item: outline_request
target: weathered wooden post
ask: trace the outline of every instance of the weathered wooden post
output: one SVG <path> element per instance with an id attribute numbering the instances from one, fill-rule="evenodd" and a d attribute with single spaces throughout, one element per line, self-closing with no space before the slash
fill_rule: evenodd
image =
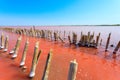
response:
<path id="1" fill-rule="evenodd" d="M 93 39 L 93 35 L 90 35 L 90 39 L 89 42 L 92 43 Z"/>
<path id="2" fill-rule="evenodd" d="M 120 47 L 120 41 L 119 41 L 116 47 L 113 52 L 113 54 L 117 54 L 116 53 Z"/>
<path id="3" fill-rule="evenodd" d="M 66 31 L 64 31 L 64 34 L 63 37 L 64 35 L 64 39 L 65 41 Z"/>
<path id="4" fill-rule="evenodd" d="M 96 44 L 94 39 L 92 42 L 92 47 L 96 47 Z"/>
<path id="5" fill-rule="evenodd" d="M 72 61 L 70 63 L 68 78 L 68 80 L 76 80 L 76 76 L 77 72 L 78 64 L 76 61 L 76 60 Z"/>
<path id="6" fill-rule="evenodd" d="M 109 51 L 107 50 L 110 42 L 111 34 L 110 32 L 109 35 L 107 39 L 106 47 L 105 48 L 105 52 Z"/>
<path id="7" fill-rule="evenodd" d="M 94 39 L 95 32 L 93 32 L 93 37 Z"/>
<path id="8" fill-rule="evenodd" d="M 41 49 L 39 52 L 38 48 L 39 50 L 39 42 L 36 42 L 35 48 L 34 49 L 34 53 L 32 61 L 31 70 L 29 74 L 29 77 L 32 78 L 35 76 L 35 72 L 38 61 L 39 57 L 41 53 Z"/>
<path id="9" fill-rule="evenodd" d="M 48 80 L 49 71 L 51 63 L 52 57 L 52 48 L 48 54 L 46 62 L 44 71 L 43 75 L 42 80 Z"/>
<path id="10" fill-rule="evenodd" d="M 14 52 L 12 56 L 12 59 L 16 58 L 17 56 L 20 45 L 22 38 L 22 36 L 20 36 L 17 41 L 17 42 L 15 46 Z"/>
<path id="11" fill-rule="evenodd" d="M 9 40 L 8 36 L 6 36 L 5 43 L 5 45 L 4 52 L 8 51 L 8 40 Z"/>
<path id="12" fill-rule="evenodd" d="M 100 47 L 102 44 L 102 38 L 100 41 Z"/>
<path id="13" fill-rule="evenodd" d="M 71 46 L 71 39 L 70 35 L 68 35 L 68 39 Z"/>
<path id="14" fill-rule="evenodd" d="M 88 46 L 87 41 L 88 36 L 86 35 L 84 35 L 84 46 Z"/>
<path id="15" fill-rule="evenodd" d="M 56 32 L 54 32 L 54 40 L 57 41 L 58 40 L 58 36 Z"/>
<path id="16" fill-rule="evenodd" d="M 25 65 L 25 61 L 28 48 L 29 43 L 28 38 L 25 44 L 24 50 L 23 51 L 22 58 L 20 63 L 20 67 L 24 66 Z"/>
<path id="17" fill-rule="evenodd" d="M 52 31 L 49 32 L 50 38 L 51 42 L 52 40 Z"/>
<path id="18" fill-rule="evenodd" d="M 76 44 L 77 42 L 77 34 L 73 32 L 73 44 Z"/>
<path id="19" fill-rule="evenodd" d="M 94 48 L 98 48 L 99 39 L 100 37 L 100 32 L 99 34 L 96 38 L 96 47 Z"/>
<path id="20" fill-rule="evenodd" d="M 44 30 L 41 30 L 41 37 L 44 38 L 45 38 L 45 34 Z"/>
<path id="21" fill-rule="evenodd" d="M 1 44 L 0 48 L 3 49 L 4 47 L 4 35 L 2 31 L 1 38 Z"/>
<path id="22" fill-rule="evenodd" d="M 80 40 L 79 41 L 78 45 L 81 46 L 82 44 L 83 37 L 83 33 L 81 32 Z"/>
<path id="23" fill-rule="evenodd" d="M 90 42 L 90 32 L 88 32 L 87 39 L 87 44 L 89 48 Z"/>

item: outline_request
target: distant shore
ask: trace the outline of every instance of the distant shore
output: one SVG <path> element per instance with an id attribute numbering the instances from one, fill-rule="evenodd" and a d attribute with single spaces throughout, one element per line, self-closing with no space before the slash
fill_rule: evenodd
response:
<path id="1" fill-rule="evenodd" d="M 43 26 L 41 27 L 47 26 L 51 27 L 52 26 L 52 27 L 57 26 L 64 26 L 62 27 L 67 26 L 65 27 L 70 26 L 120 26 L 120 24 L 101 24 L 103 25 L 0 25 L 0 27 L 29 27 L 36 26 L 34 27 L 39 27 Z"/>

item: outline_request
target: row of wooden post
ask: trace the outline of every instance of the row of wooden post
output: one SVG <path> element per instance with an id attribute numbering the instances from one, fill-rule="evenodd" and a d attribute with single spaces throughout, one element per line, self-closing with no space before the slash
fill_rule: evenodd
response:
<path id="1" fill-rule="evenodd" d="M 62 42 L 64 43 L 65 42 L 64 37 L 65 39 L 66 34 L 65 30 L 63 36 L 64 38 L 61 38 L 60 35 L 61 32 L 60 31 L 58 35 L 58 31 L 54 31 L 54 34 L 52 31 L 48 30 L 39 30 L 35 29 L 35 26 L 32 27 L 34 28 L 27 29 L 15 28 L 17 29 L 11 28 L 6 28 L 2 29 L 5 30 L 17 33 L 18 34 L 22 34 L 31 36 L 35 37 L 36 36 L 41 36 L 41 38 L 47 38 L 52 40 L 54 37 L 54 41 L 58 41 L 58 39 Z M 80 46 L 84 46 L 98 48 L 98 45 L 100 40 L 100 45 L 102 45 L 102 40 L 103 39 L 99 40 L 100 38 L 100 32 L 97 37 L 96 35 L 96 40 L 94 40 L 94 31 L 92 35 L 89 31 L 88 34 L 89 35 L 84 35 L 81 31 L 81 36 L 79 41 L 77 45 L 77 34 L 73 32 L 72 36 L 73 34 L 73 38 L 72 40 L 69 32 L 68 38 L 70 45 L 73 44 Z M 110 42 L 111 34 L 110 32 L 109 35 L 110 36 L 108 36 L 105 48 L 105 51 L 108 51 L 108 47 Z M 114 51 L 112 52 L 116 52 L 118 51 Z M 1 47 L 3 47 L 2 45 Z M 31 34 L 28 34 L 29 33 Z"/>
<path id="2" fill-rule="evenodd" d="M 1 34 L 1 45 L 0 45 L 0 49 L 4 49 L 4 52 L 6 52 L 8 50 L 8 40 L 9 40 L 9 37 L 7 35 L 6 38 L 5 37 L 3 33 Z M 4 39 L 5 38 L 5 39 Z"/>
<path id="3" fill-rule="evenodd" d="M 54 38 L 54 41 L 58 41 L 58 39 L 62 42 L 64 43 L 66 41 L 63 39 L 65 39 L 66 33 L 64 30 L 63 36 L 64 38 L 61 38 L 60 35 L 61 32 L 60 31 L 58 35 L 58 31 L 54 31 L 54 34 L 52 31 L 48 30 L 39 30 L 35 29 L 35 26 L 32 27 L 34 28 L 27 29 L 23 28 L 25 29 L 18 28 L 14 29 L 15 28 L 3 28 L 3 30 L 4 30 L 17 33 L 18 34 L 23 34 L 29 36 L 34 36 L 32 37 L 39 36 L 42 38 L 52 39 L 51 40 Z M 96 35 L 96 40 L 94 40 L 94 31 L 92 35 L 89 31 L 88 34 L 89 35 L 84 35 L 81 31 L 81 36 L 79 41 L 77 45 L 77 34 L 73 32 L 72 36 L 73 34 L 73 39 L 71 39 L 70 32 L 69 33 L 68 38 L 70 45 L 73 44 L 80 46 L 84 46 L 98 48 L 98 44 L 100 40 L 100 44 L 101 46 L 102 44 L 102 40 L 103 39 L 99 40 L 100 38 L 100 32 L 97 37 Z M 110 32 L 109 35 L 110 36 L 108 36 L 105 48 L 105 51 L 108 51 L 108 47 L 110 42 L 111 34 Z M 118 51 L 114 51 L 112 52 L 116 52 Z M 3 47 L 2 45 L 1 47 Z"/>
<path id="4" fill-rule="evenodd" d="M 30 78 L 33 78 L 35 76 L 36 66 L 37 68 L 37 63 L 38 63 L 41 52 L 41 50 L 39 50 L 39 42 L 36 42 L 35 46 L 34 51 L 32 62 L 31 69 L 29 75 Z M 52 54 L 52 50 L 51 48 L 50 52 L 49 52 L 47 57 L 45 66 L 43 75 L 42 80 L 48 80 L 48 77 L 51 63 L 53 52 Z M 72 61 L 71 60 L 70 64 L 68 76 L 68 80 L 75 80 L 76 78 L 78 63 L 77 64 L 76 60 Z M 17 57 L 20 46 L 22 38 L 22 36 L 21 36 L 19 37 L 18 38 L 16 42 L 15 47 L 11 50 L 9 54 L 12 55 L 12 59 L 18 58 Z M 29 39 L 27 39 L 25 43 L 25 44 L 21 60 L 20 65 L 20 67 L 24 67 L 25 66 L 25 62 L 28 48 L 29 44 Z M 1 44 L 2 48 L 0 48 L 5 50 L 3 51 L 7 51 L 8 49 L 8 35 L 5 40 L 5 44 L 3 44 L 4 42 L 4 35 L 2 32 L 1 39 Z"/>

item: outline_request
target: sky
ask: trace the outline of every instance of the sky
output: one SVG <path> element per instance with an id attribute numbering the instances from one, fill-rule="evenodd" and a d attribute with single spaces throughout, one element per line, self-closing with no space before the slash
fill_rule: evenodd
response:
<path id="1" fill-rule="evenodd" d="M 0 0 L 0 25 L 6 25 L 4 26 L 13 25 L 91 25 L 108 24 L 119 24 L 120 22 L 120 0 Z"/>

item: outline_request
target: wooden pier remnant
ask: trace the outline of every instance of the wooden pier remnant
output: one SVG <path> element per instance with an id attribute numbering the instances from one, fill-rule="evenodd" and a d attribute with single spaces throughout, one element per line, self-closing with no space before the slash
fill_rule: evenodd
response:
<path id="1" fill-rule="evenodd" d="M 36 42 L 35 48 L 34 49 L 34 53 L 32 61 L 31 70 L 29 74 L 29 77 L 32 78 L 35 76 L 35 72 L 36 68 L 39 58 L 40 54 L 41 54 L 41 50 L 39 50 L 39 42 Z"/>
<path id="2" fill-rule="evenodd" d="M 29 42 L 27 38 L 25 45 L 22 56 L 22 58 L 20 63 L 20 67 L 24 66 L 25 64 L 26 56 L 28 48 Z"/>
<path id="3" fill-rule="evenodd" d="M 8 50 L 8 43 L 9 37 L 7 36 L 6 35 L 5 44 L 4 52 L 7 52 Z"/>
<path id="4" fill-rule="evenodd" d="M 89 48 L 90 44 L 90 32 L 88 32 L 87 41 L 87 45 Z"/>
<path id="5" fill-rule="evenodd" d="M 98 45 L 100 37 L 100 32 L 99 34 L 96 38 L 96 46 L 94 47 L 98 48 Z"/>
<path id="6" fill-rule="evenodd" d="M 2 31 L 1 38 L 1 44 L 0 49 L 3 49 L 4 47 L 4 35 Z"/>
<path id="7" fill-rule="evenodd" d="M 43 30 L 41 30 L 41 38 L 45 38 L 45 31 Z"/>
<path id="8" fill-rule="evenodd" d="M 76 46 L 77 40 L 77 34 L 73 32 L 73 37 L 72 44 L 75 44 Z"/>
<path id="9" fill-rule="evenodd" d="M 48 54 L 45 66 L 44 72 L 42 78 L 42 80 L 48 80 L 49 71 L 51 63 L 52 57 L 52 48 Z"/>
<path id="10" fill-rule="evenodd" d="M 15 47 L 14 52 L 12 56 L 12 59 L 16 58 L 18 54 L 18 52 L 22 38 L 22 36 L 20 36 L 17 41 Z"/>
<path id="11" fill-rule="evenodd" d="M 72 61 L 71 60 L 70 64 L 68 76 L 68 80 L 76 80 L 76 76 L 77 72 L 78 64 L 76 61 L 76 60 Z"/>
<path id="12" fill-rule="evenodd" d="M 100 41 L 100 47 L 102 44 L 102 38 Z"/>
<path id="13" fill-rule="evenodd" d="M 109 33 L 109 35 L 107 39 L 105 50 L 106 53 L 108 50 L 109 42 L 110 44 L 111 33 Z"/>
<path id="14" fill-rule="evenodd" d="M 65 41 L 66 37 L 66 31 L 64 31 L 64 35 L 63 36 Z"/>
<path id="15" fill-rule="evenodd" d="M 58 39 L 58 35 L 55 31 L 54 33 L 54 41 L 57 41 Z"/>
<path id="16" fill-rule="evenodd" d="M 120 47 L 120 41 L 119 41 L 116 47 L 113 52 L 113 54 L 116 54 L 117 50 L 118 51 Z"/>
<path id="17" fill-rule="evenodd" d="M 70 45 L 71 45 L 71 38 L 69 34 L 68 36 L 68 40 Z"/>

